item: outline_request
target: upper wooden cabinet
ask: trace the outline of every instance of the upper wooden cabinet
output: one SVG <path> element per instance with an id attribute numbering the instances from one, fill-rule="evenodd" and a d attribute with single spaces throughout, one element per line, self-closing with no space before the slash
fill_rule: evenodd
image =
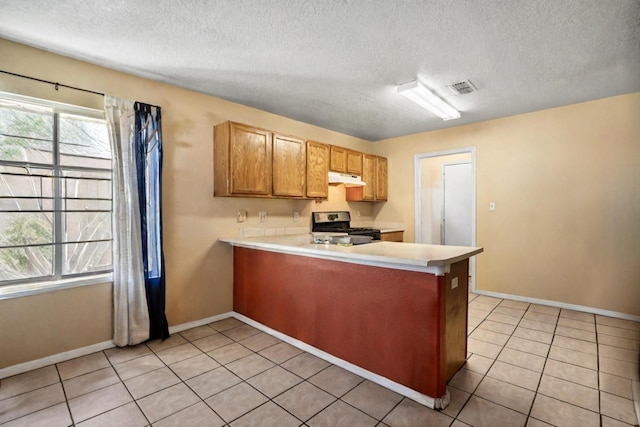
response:
<path id="1" fill-rule="evenodd" d="M 320 198 L 324 199 L 328 198 L 328 175 L 330 159 L 330 146 L 323 143 L 312 141 L 307 141 L 306 174 L 306 196 L 310 198 Z"/>
<path id="2" fill-rule="evenodd" d="M 342 147 L 334 146 L 332 145 L 330 148 L 330 170 L 336 172 L 347 173 L 347 149 Z"/>
<path id="3" fill-rule="evenodd" d="M 365 154 L 363 156 L 363 168 L 362 179 L 367 184 L 363 187 L 350 187 L 346 189 L 346 201 L 386 201 L 388 197 L 387 168 L 387 160 L 386 158 Z"/>
<path id="4" fill-rule="evenodd" d="M 315 141 L 309 141 L 293 136 L 234 122 L 228 121 L 214 126 L 214 196 L 280 198 L 305 199 L 327 199 L 329 191 L 328 176 L 329 170 L 362 176 L 363 181 L 368 184 L 364 187 L 347 187 L 347 201 L 365 201 L 387 200 L 387 159 Z"/>
<path id="5" fill-rule="evenodd" d="M 252 127 L 232 122 L 225 122 L 214 127 L 214 196 L 270 196 L 272 187 L 272 133 L 267 130 Z"/>
<path id="6" fill-rule="evenodd" d="M 305 197 L 305 188 L 306 178 L 305 174 L 306 166 L 306 145 L 304 140 L 289 136 L 274 134 L 273 139 L 273 195 L 285 197 Z"/>
<path id="7" fill-rule="evenodd" d="M 363 175 L 363 154 L 359 152 L 336 146 L 330 146 L 330 170 L 335 172 L 348 173 L 358 175 Z"/>
<path id="8" fill-rule="evenodd" d="M 214 127 L 214 196 L 272 197 L 304 198 L 306 185 L 306 145 L 304 140 L 294 137 L 278 134 L 274 134 L 270 131 L 234 122 L 225 122 Z"/>
<path id="9" fill-rule="evenodd" d="M 376 190 L 376 157 L 374 156 L 365 154 L 363 157 L 363 168 L 362 179 L 366 184 L 363 188 L 363 195 L 362 200 L 371 201 L 375 200 Z"/>
<path id="10" fill-rule="evenodd" d="M 363 170 L 364 166 L 363 163 L 363 153 L 347 150 L 347 173 L 358 175 L 363 175 L 364 171 Z"/>
<path id="11" fill-rule="evenodd" d="M 375 161 L 376 165 L 376 181 L 375 196 L 375 200 L 379 200 L 386 201 L 388 198 L 388 186 L 387 163 L 387 159 L 383 157 L 376 157 Z"/>

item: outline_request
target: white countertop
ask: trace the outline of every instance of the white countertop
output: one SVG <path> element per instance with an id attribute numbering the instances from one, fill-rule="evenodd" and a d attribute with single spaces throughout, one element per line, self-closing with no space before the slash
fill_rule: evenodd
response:
<path id="1" fill-rule="evenodd" d="M 479 247 L 467 247 L 432 245 L 397 242 L 376 241 L 368 244 L 348 246 L 343 246 L 311 243 L 311 235 L 307 234 L 297 235 L 254 237 L 221 238 L 220 241 L 236 246 L 267 251 L 353 263 L 405 270 L 425 272 L 437 275 L 443 275 L 448 272 L 451 264 L 471 257 L 484 251 Z"/>

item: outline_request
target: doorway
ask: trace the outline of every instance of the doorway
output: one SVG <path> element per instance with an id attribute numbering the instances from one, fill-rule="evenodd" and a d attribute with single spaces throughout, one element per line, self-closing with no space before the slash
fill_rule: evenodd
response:
<path id="1" fill-rule="evenodd" d="M 419 243 L 440 245 L 445 244 L 468 246 L 476 246 L 476 158 L 475 147 L 468 147 L 459 149 L 419 154 L 414 155 L 415 187 L 415 242 Z M 470 263 L 471 289 L 475 291 L 475 257 L 472 257 Z M 446 207 L 446 203 L 454 203 Z"/>
<path id="2" fill-rule="evenodd" d="M 471 191 L 472 185 L 471 162 L 461 162 L 459 163 L 444 163 L 441 165 L 442 181 L 442 203 L 441 232 L 441 244 L 453 246 L 472 246 L 472 196 Z"/>

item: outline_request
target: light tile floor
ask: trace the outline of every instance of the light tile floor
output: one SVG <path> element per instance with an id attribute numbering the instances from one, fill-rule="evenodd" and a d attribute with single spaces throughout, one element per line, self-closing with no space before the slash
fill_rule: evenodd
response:
<path id="1" fill-rule="evenodd" d="M 469 319 L 468 362 L 450 381 L 451 404 L 442 411 L 434 411 L 231 318 L 175 334 L 164 342 L 157 341 L 128 348 L 107 350 L 8 378 L 0 381 L 0 426 L 178 426 L 182 427 L 231 426 L 468 426 L 628 426 L 637 424 L 632 398 L 632 383 L 639 380 L 640 323 L 551 307 L 470 294 Z"/>

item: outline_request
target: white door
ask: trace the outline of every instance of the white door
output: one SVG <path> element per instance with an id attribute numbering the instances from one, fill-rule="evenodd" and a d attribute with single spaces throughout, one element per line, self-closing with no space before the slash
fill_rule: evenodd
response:
<path id="1" fill-rule="evenodd" d="M 442 165 L 442 183 L 443 187 L 442 220 L 442 244 L 456 246 L 472 246 L 473 197 L 472 192 L 473 180 L 471 162 L 463 162 L 461 163 L 446 163 Z"/>

